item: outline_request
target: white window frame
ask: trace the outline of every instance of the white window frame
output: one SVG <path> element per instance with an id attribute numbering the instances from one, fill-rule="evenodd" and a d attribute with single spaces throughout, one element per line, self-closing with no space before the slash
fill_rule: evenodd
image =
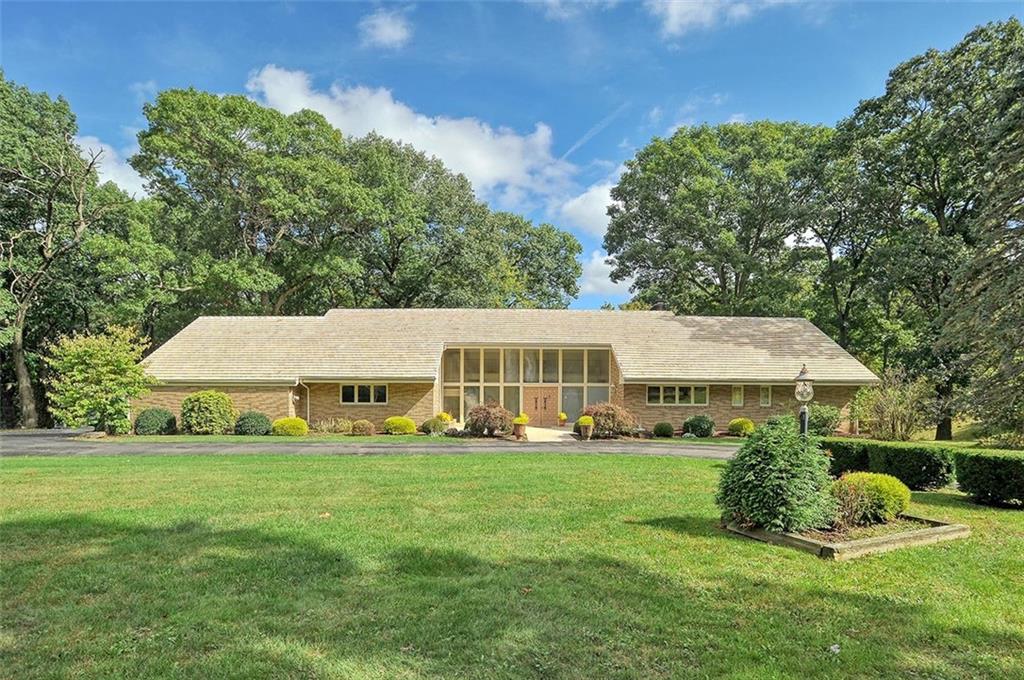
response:
<path id="1" fill-rule="evenodd" d="M 346 406 L 382 406 L 388 404 L 390 393 L 389 384 L 385 383 L 341 383 L 339 386 L 339 404 Z M 370 388 L 370 401 L 358 401 L 359 387 L 366 386 Z M 353 387 L 353 396 L 355 400 L 350 402 L 343 400 L 343 387 Z M 385 401 L 376 401 L 375 388 L 384 386 L 385 392 Z"/>
<path id="2" fill-rule="evenodd" d="M 709 384 L 648 384 L 644 386 L 646 403 L 648 406 L 665 407 L 702 407 L 710 405 L 710 396 L 711 392 Z M 672 403 L 663 403 L 663 394 L 666 387 L 677 389 L 677 401 Z M 678 387 L 686 387 L 690 389 L 690 402 L 678 402 Z M 650 402 L 648 389 L 652 387 L 659 387 L 659 402 Z M 706 402 L 694 402 L 696 388 L 705 388 Z"/>
<path id="3" fill-rule="evenodd" d="M 743 385 L 732 385 L 731 403 L 732 407 L 742 408 L 744 406 L 745 392 Z"/>
<path id="4" fill-rule="evenodd" d="M 772 386 L 770 385 L 761 385 L 759 389 L 759 405 L 766 408 L 772 406 L 773 399 Z M 767 390 L 767 400 L 764 398 Z"/>

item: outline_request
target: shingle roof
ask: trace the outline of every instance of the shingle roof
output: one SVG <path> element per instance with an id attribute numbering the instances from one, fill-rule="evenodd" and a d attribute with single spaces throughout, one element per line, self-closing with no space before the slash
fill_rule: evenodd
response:
<path id="1" fill-rule="evenodd" d="M 669 312 L 497 309 L 337 309 L 321 317 L 199 317 L 145 360 L 149 372 L 160 380 L 179 382 L 294 382 L 299 379 L 435 380 L 444 346 L 475 345 L 525 346 L 530 345 L 611 346 L 626 382 L 687 381 L 722 382 L 790 382 L 804 363 L 818 383 L 870 383 L 878 378 L 806 319 L 780 318 L 676 316 Z"/>

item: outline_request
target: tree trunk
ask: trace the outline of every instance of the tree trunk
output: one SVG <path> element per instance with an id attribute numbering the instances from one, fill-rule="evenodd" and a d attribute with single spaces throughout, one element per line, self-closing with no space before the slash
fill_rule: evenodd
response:
<path id="1" fill-rule="evenodd" d="M 947 412 L 948 402 L 953 393 L 952 385 L 947 382 L 939 384 L 936 388 L 936 392 L 940 402 L 941 415 L 936 427 L 935 436 L 935 441 L 953 441 L 952 415 Z"/>
<path id="2" fill-rule="evenodd" d="M 25 360 L 24 341 L 24 328 L 27 310 L 21 307 L 16 314 L 13 327 L 14 333 L 11 347 L 11 351 L 16 377 L 21 415 L 20 428 L 37 428 L 38 422 L 35 395 L 29 371 Z"/>

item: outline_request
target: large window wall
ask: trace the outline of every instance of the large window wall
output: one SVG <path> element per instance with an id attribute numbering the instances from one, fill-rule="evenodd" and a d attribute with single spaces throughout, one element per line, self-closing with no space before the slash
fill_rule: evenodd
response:
<path id="1" fill-rule="evenodd" d="M 575 420 L 586 405 L 607 401 L 611 398 L 611 357 L 608 348 L 515 348 L 465 347 L 445 349 L 442 360 L 442 409 L 462 422 L 471 408 L 481 403 L 496 401 L 515 414 L 522 409 L 522 387 L 542 385 L 558 385 L 560 410 Z"/>

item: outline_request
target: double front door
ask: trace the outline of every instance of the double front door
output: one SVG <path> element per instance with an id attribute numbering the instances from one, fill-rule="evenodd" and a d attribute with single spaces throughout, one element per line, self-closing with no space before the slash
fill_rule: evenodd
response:
<path id="1" fill-rule="evenodd" d="M 558 401 L 558 386 L 524 386 L 522 409 L 530 418 L 530 425 L 540 427 L 556 427 L 558 423 L 559 406 Z"/>

